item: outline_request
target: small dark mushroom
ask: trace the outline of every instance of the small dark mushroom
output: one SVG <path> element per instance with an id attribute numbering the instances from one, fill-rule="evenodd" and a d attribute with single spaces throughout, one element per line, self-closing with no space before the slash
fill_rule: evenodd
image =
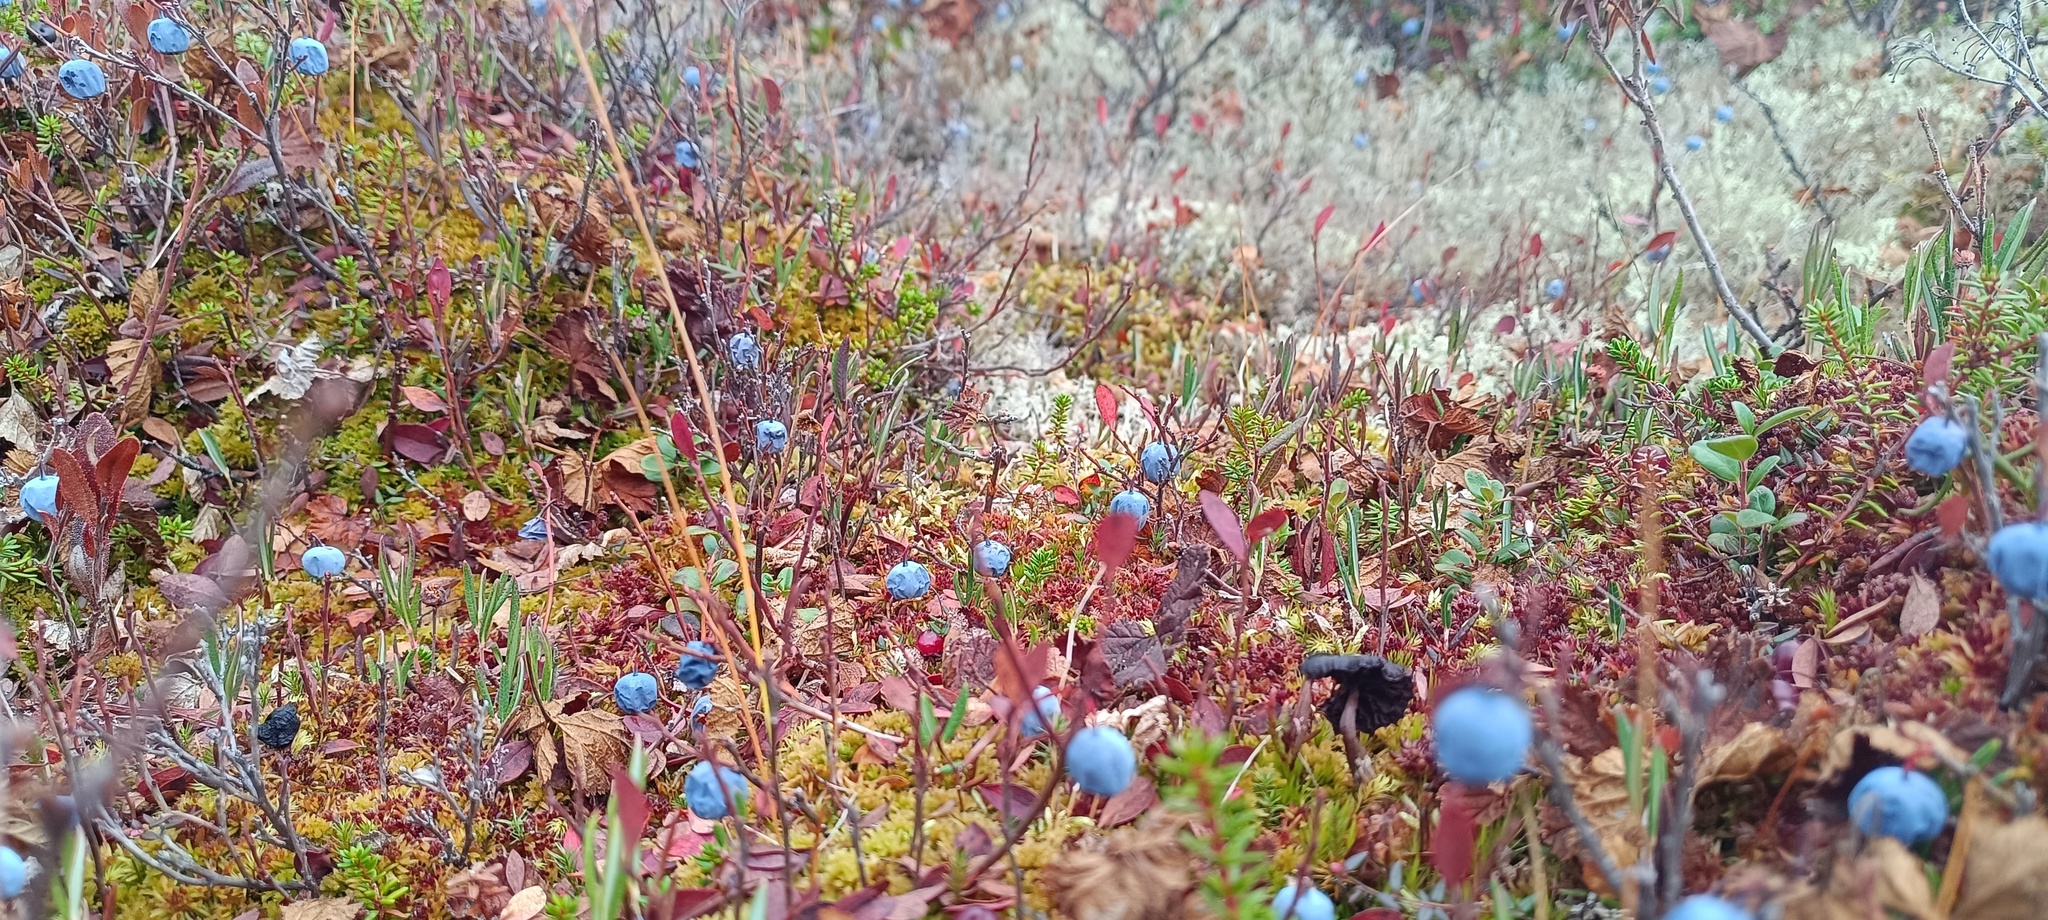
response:
<path id="1" fill-rule="evenodd" d="M 1406 712 L 1413 698 L 1413 676 L 1408 668 L 1377 655 L 1343 655 L 1318 654 L 1307 656 L 1301 664 L 1301 672 L 1309 679 L 1330 678 L 1335 684 L 1321 711 L 1343 738 L 1348 755 L 1356 765 L 1363 756 L 1357 741 L 1358 734 L 1372 732 L 1398 721 Z"/>
<path id="2" fill-rule="evenodd" d="M 288 705 L 274 710 L 257 726 L 256 733 L 258 740 L 267 746 L 279 750 L 289 750 L 295 740 L 300 728 L 300 718 L 295 706 Z"/>

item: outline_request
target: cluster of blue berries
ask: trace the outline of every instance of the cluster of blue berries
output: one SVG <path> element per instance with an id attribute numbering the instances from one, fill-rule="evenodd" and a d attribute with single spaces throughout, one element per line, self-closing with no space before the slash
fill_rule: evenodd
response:
<path id="1" fill-rule="evenodd" d="M 73 58 L 60 65 L 57 74 L 58 87 L 67 95 L 80 100 L 92 99 L 107 92 L 109 85 L 107 74 L 99 63 L 83 58 Z M 193 33 L 187 25 L 169 16 L 158 16 L 147 25 L 146 38 L 152 50 L 163 55 L 180 55 L 188 52 L 193 44 Z M 297 37 L 288 44 L 286 61 L 294 72 L 309 76 L 326 74 L 330 66 L 328 49 L 320 40 L 310 37 Z M 0 63 L 0 79 L 18 79 L 26 72 L 19 51 L 0 49 L 5 61 Z"/>

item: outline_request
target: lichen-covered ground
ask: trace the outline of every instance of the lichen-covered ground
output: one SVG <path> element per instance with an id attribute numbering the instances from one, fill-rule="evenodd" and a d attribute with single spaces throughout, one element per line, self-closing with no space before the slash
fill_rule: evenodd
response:
<path id="1" fill-rule="evenodd" d="M 2041 182 L 2038 84 L 1969 68 L 1973 32 L 1926 10 L 1772 4 L 1524 6 L 1069 2 L 591 6 L 579 2 L 17 3 L 0 6 L 0 432 L 8 510 L 0 521 L 4 733 L 0 897 L 21 917 L 1011 918 L 2026 918 L 2044 916 L 2042 637 L 2032 607 L 2048 590 L 2036 381 L 2048 264 L 2029 199 Z M 1905 774 L 1888 815 L 1851 804 L 1898 766 Z M 1504 714 L 1482 718 L 1439 703 L 1482 687 Z M 1460 739 L 1499 751 L 1499 775 L 1476 776 Z"/>

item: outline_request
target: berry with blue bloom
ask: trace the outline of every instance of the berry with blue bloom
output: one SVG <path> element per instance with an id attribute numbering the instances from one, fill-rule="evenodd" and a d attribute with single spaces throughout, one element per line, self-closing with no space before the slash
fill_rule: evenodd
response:
<path id="1" fill-rule="evenodd" d="M 1652 76 L 1656 76 L 1662 73 L 1662 69 L 1660 64 L 1654 61 L 1650 61 L 1645 64 L 1645 74 Z"/>
<path id="2" fill-rule="evenodd" d="M 1732 122 L 1735 116 L 1735 111 L 1733 107 L 1728 105 L 1721 105 L 1716 108 L 1714 112 L 1714 117 L 1715 121 L 1723 123 Z"/>
<path id="3" fill-rule="evenodd" d="M 1141 454 L 1141 467 L 1146 479 L 1156 484 L 1170 481 L 1177 472 L 1180 464 L 1180 455 L 1178 449 L 1161 442 L 1155 441 L 1146 445 Z"/>
<path id="4" fill-rule="evenodd" d="M 615 702 L 622 712 L 628 714 L 639 714 L 652 711 L 659 696 L 659 690 L 655 676 L 643 672 L 631 672 L 616 680 L 613 693 Z"/>
<path id="5" fill-rule="evenodd" d="M 1885 766 L 1871 770 L 1853 787 L 1848 799 L 1850 814 L 1858 829 L 1866 835 L 1893 837 L 1908 845 L 1915 845 L 1936 837 L 1946 824 L 1949 812 L 1946 794 L 1934 780 L 1923 773 L 1896 766 Z"/>
<path id="6" fill-rule="evenodd" d="M 1413 18 L 1409 18 L 1402 23 L 1401 29 L 1403 36 L 1413 37 L 1419 35 L 1422 29 L 1422 23 L 1420 19 Z"/>
<path id="7" fill-rule="evenodd" d="M 782 422 L 771 419 L 763 419 L 756 424 L 756 451 L 760 454 L 777 454 L 786 449 L 788 442 L 788 430 Z"/>
<path id="8" fill-rule="evenodd" d="M 96 97 L 106 92 L 108 84 L 105 73 L 98 64 L 84 59 L 73 59 L 60 66 L 58 76 L 60 86 L 66 94 L 81 100 Z"/>
<path id="9" fill-rule="evenodd" d="M 1969 449 L 1970 440 L 1968 430 L 1961 424 L 1945 416 L 1933 416 L 1922 421 L 1908 438 L 1905 447 L 1905 456 L 1909 467 L 1927 476 L 1944 476 L 1958 465 Z"/>
<path id="10" fill-rule="evenodd" d="M 1577 23 L 1570 23 L 1557 26 L 1555 31 L 1557 39 L 1562 42 L 1569 41 L 1574 37 L 1577 27 Z"/>
<path id="11" fill-rule="evenodd" d="M 702 77 L 700 68 L 695 65 L 687 65 L 683 71 L 682 78 L 687 87 L 693 91 L 701 90 L 702 84 Z"/>
<path id="12" fill-rule="evenodd" d="M 1362 150 L 1367 149 L 1370 144 L 1370 135 L 1361 132 L 1354 135 L 1351 140 L 1352 145 L 1355 149 Z"/>
<path id="13" fill-rule="evenodd" d="M 1041 685 L 1034 688 L 1032 692 L 1032 706 L 1024 710 L 1019 724 L 1020 732 L 1027 737 L 1037 736 L 1045 733 L 1056 724 L 1062 711 L 1061 702 L 1057 696 L 1050 688 Z"/>
<path id="14" fill-rule="evenodd" d="M 1274 917 L 1285 920 L 1335 920 L 1335 905 L 1330 897 L 1318 889 L 1311 887 L 1304 889 L 1298 887 L 1300 883 L 1298 879 L 1292 879 L 1275 894 L 1272 904 Z"/>
<path id="15" fill-rule="evenodd" d="M 1753 915 L 1725 899 L 1703 894 L 1686 898 L 1664 915 L 1664 920 L 1754 920 Z"/>
<path id="16" fill-rule="evenodd" d="M 1653 92 L 1661 95 L 1669 92 L 1672 87 L 1671 81 L 1665 77 L 1659 76 L 1651 81 L 1650 87 Z"/>
<path id="17" fill-rule="evenodd" d="M 1006 574 L 1012 560 L 1012 551 L 1006 544 L 994 539 L 985 539 L 975 545 L 972 555 L 973 568 L 977 573 L 993 577 L 1001 577 Z"/>
<path id="18" fill-rule="evenodd" d="M 1010 69 L 1014 72 L 1021 72 L 1024 67 L 1024 59 L 1019 55 L 1013 55 L 1010 60 Z"/>
<path id="19" fill-rule="evenodd" d="M 1114 728 L 1107 726 L 1093 726 L 1076 732 L 1068 742 L 1065 754 L 1066 772 L 1084 792 L 1103 797 L 1115 796 L 1129 786 L 1135 775 L 1136 753 L 1127 738 Z"/>
<path id="20" fill-rule="evenodd" d="M 744 803 L 750 794 L 750 789 L 744 775 L 735 770 L 706 761 L 700 761 L 687 774 L 685 785 L 685 799 L 690 811 L 697 817 L 709 820 L 720 820 L 731 814 L 735 805 Z"/>
<path id="21" fill-rule="evenodd" d="M 550 538 L 550 532 L 547 524 L 542 517 L 536 516 L 524 523 L 518 532 L 520 538 L 528 540 L 546 540 Z"/>
<path id="22" fill-rule="evenodd" d="M 690 690 L 701 690 L 709 686 L 718 674 L 720 666 L 716 650 L 710 643 L 699 640 L 686 643 L 686 653 L 682 657 L 674 673 L 674 679 Z"/>
<path id="23" fill-rule="evenodd" d="M 1692 151 L 1698 151 L 1704 147 L 1705 141 L 1703 137 L 1699 135 L 1690 135 L 1685 138 L 1684 143 L 1687 150 Z"/>
<path id="24" fill-rule="evenodd" d="M 1110 514 L 1120 514 L 1133 518 L 1137 528 L 1142 529 L 1148 521 L 1151 508 L 1149 499 L 1141 492 L 1134 490 L 1126 490 L 1113 497 L 1110 506 Z"/>
<path id="25" fill-rule="evenodd" d="M 56 512 L 59 477 L 53 474 L 45 474 L 30 479 L 22 486 L 20 494 L 20 504 L 23 511 L 28 517 L 47 524 L 50 518 Z"/>
<path id="26" fill-rule="evenodd" d="M 673 148 L 674 159 L 678 167 L 687 170 L 697 170 L 701 164 L 701 157 L 699 149 L 693 142 L 686 139 L 677 141 Z"/>
<path id="27" fill-rule="evenodd" d="M 759 366 L 761 359 L 761 352 L 757 341 L 753 335 L 744 332 L 733 335 L 728 341 L 728 353 L 736 367 L 750 370 Z"/>
<path id="28" fill-rule="evenodd" d="M 907 559 L 893 567 L 885 576 L 885 586 L 892 599 L 900 601 L 921 598 L 930 591 L 932 586 L 932 577 L 929 569 L 920 563 Z"/>
<path id="29" fill-rule="evenodd" d="M 147 39 L 152 49 L 160 54 L 172 55 L 183 54 L 191 48 L 191 34 L 185 26 L 174 19 L 166 16 L 161 16 L 152 20 L 147 26 Z"/>
<path id="30" fill-rule="evenodd" d="M 0 845 L 0 898 L 12 899 L 20 897 L 27 889 L 29 875 L 27 861 L 12 847 Z"/>
<path id="31" fill-rule="evenodd" d="M 0 45 L 0 80 L 12 81 L 20 79 L 25 73 L 25 59 L 19 50 Z"/>
<path id="32" fill-rule="evenodd" d="M 346 567 L 346 558 L 343 552 L 335 547 L 322 545 L 309 548 L 300 558 L 301 569 L 312 578 L 324 579 L 341 574 Z"/>
<path id="33" fill-rule="evenodd" d="M 2008 595 L 2033 600 L 2048 598 L 2048 525 L 2030 521 L 2009 524 L 2000 529 L 1989 542 L 1986 555 L 1990 569 Z"/>
<path id="34" fill-rule="evenodd" d="M 294 70 L 303 75 L 318 76 L 326 73 L 329 68 L 329 57 L 327 48 L 321 41 L 310 37 L 300 37 L 292 40 L 288 47 L 288 58 Z"/>
<path id="35" fill-rule="evenodd" d="M 1546 283 L 1545 290 L 1546 295 L 1553 300 L 1564 296 L 1567 286 L 1565 280 L 1561 278 L 1553 278 Z"/>
<path id="36" fill-rule="evenodd" d="M 1586 132 L 1592 132 L 1598 130 L 1600 123 L 1598 119 L 1589 117 L 1583 120 L 1581 124 L 1581 129 Z"/>
<path id="37" fill-rule="evenodd" d="M 1522 769 L 1533 737 L 1533 725 L 1525 703 L 1509 694 L 1488 688 L 1470 687 L 1455 691 L 1440 702 L 1432 716 L 1437 762 L 1446 774 L 1461 783 L 1478 786 L 1509 779 Z"/>

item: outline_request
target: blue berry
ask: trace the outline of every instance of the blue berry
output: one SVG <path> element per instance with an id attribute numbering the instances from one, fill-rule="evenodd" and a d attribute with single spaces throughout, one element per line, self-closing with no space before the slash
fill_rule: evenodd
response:
<path id="1" fill-rule="evenodd" d="M 1011 8 L 1007 2 L 1002 3 L 998 3 L 995 9 L 995 15 L 998 21 L 1003 22 L 1009 21 L 1013 15 Z"/>
<path id="2" fill-rule="evenodd" d="M 873 31 L 880 32 L 887 32 L 887 21 L 885 17 L 880 14 L 876 14 L 871 19 L 871 27 Z"/>
<path id="3" fill-rule="evenodd" d="M 329 68 L 329 57 L 327 47 L 319 40 L 309 37 L 300 37 L 292 40 L 288 47 L 288 58 L 294 70 L 303 75 L 318 76 L 326 73 Z"/>
<path id="4" fill-rule="evenodd" d="M 892 599 L 900 601 L 921 598 L 930 591 L 932 586 L 932 577 L 928 568 L 918 562 L 906 560 L 893 567 L 886 575 L 885 586 Z"/>
<path id="5" fill-rule="evenodd" d="M 701 90 L 702 82 L 701 69 L 695 65 L 685 66 L 682 76 L 683 81 L 687 87 L 693 91 Z"/>
<path id="6" fill-rule="evenodd" d="M 346 556 L 342 551 L 334 547 L 324 545 L 312 547 L 302 554 L 300 562 L 302 570 L 311 577 L 319 579 L 329 578 L 342 573 L 346 566 Z"/>
<path id="7" fill-rule="evenodd" d="M 1019 55 L 1013 55 L 1010 60 L 1010 67 L 1013 73 L 1022 71 L 1025 64 L 1024 59 Z"/>
<path id="8" fill-rule="evenodd" d="M 786 426 L 780 421 L 765 418 L 756 424 L 756 451 L 760 454 L 777 454 L 786 449 L 788 442 L 788 432 Z"/>
<path id="9" fill-rule="evenodd" d="M 709 686 L 721 668 L 715 648 L 706 642 L 700 640 L 686 643 L 687 653 L 682 657 L 674 673 L 674 679 L 690 690 L 701 690 Z"/>
<path id="10" fill-rule="evenodd" d="M 1437 761 L 1446 774 L 1461 783 L 1477 786 L 1509 779 L 1522 769 L 1533 735 L 1532 721 L 1524 702 L 1505 693 L 1487 688 L 1469 687 L 1453 692 L 1439 703 L 1432 717 Z"/>
<path id="11" fill-rule="evenodd" d="M 2048 525 L 2035 522 L 2022 522 L 2005 525 L 1990 541 L 1986 553 L 1989 568 L 2008 595 L 2032 600 L 2048 599 Z"/>
<path id="12" fill-rule="evenodd" d="M 1684 143 L 1687 150 L 1692 151 L 1698 151 L 1704 147 L 1705 141 L 1703 137 L 1699 135 L 1690 135 L 1685 138 Z"/>
<path id="13" fill-rule="evenodd" d="M 701 696 L 692 704 L 691 712 L 692 720 L 701 723 L 710 715 L 714 708 L 714 704 L 709 696 Z"/>
<path id="14" fill-rule="evenodd" d="M 1370 79 L 1370 72 L 1363 67 L 1353 72 L 1352 81 L 1355 87 L 1362 88 L 1366 86 Z"/>
<path id="15" fill-rule="evenodd" d="M 1735 111 L 1733 107 L 1728 105 L 1721 105 L 1714 110 L 1714 117 L 1715 121 L 1723 123 L 1732 122 L 1735 116 Z"/>
<path id="16" fill-rule="evenodd" d="M 1351 140 L 1352 145 L 1357 149 L 1362 150 L 1369 148 L 1371 139 L 1368 134 L 1361 132 L 1354 135 Z"/>
<path id="17" fill-rule="evenodd" d="M 24 57 L 19 50 L 0 45 L 0 80 L 12 81 L 20 79 L 25 73 Z"/>
<path id="18" fill-rule="evenodd" d="M 1410 286 L 1409 293 L 1411 301 L 1421 303 L 1429 301 L 1433 296 L 1435 285 L 1428 279 L 1415 279 Z"/>
<path id="19" fill-rule="evenodd" d="M 1067 773 L 1083 791 L 1102 797 L 1114 796 L 1128 787 L 1135 775 L 1136 753 L 1123 734 L 1110 726 L 1095 726 L 1079 730 L 1068 742 L 1065 753 Z"/>
<path id="20" fill-rule="evenodd" d="M 616 681 L 613 693 L 615 702 L 621 711 L 628 714 L 644 713 L 653 709 L 659 695 L 657 682 L 653 675 L 642 672 L 632 672 L 621 677 Z"/>
<path id="21" fill-rule="evenodd" d="M 1110 513 L 1125 515 L 1134 519 L 1138 528 L 1142 529 L 1148 521 L 1151 508 L 1149 499 L 1141 492 L 1134 490 L 1126 490 L 1113 497 L 1110 506 Z"/>
<path id="22" fill-rule="evenodd" d="M 1154 440 L 1141 451 L 1141 467 L 1146 479 L 1154 483 L 1164 483 L 1172 479 L 1179 469 L 1180 455 L 1178 449 Z"/>
<path id="23" fill-rule="evenodd" d="M 1281 920 L 1335 920 L 1335 905 L 1330 897 L 1318 889 L 1311 887 L 1304 891 L 1298 888 L 1298 880 L 1291 879 L 1276 894 L 1272 902 L 1273 915 Z"/>
<path id="24" fill-rule="evenodd" d="M 1555 32 L 1557 40 L 1563 42 L 1571 40 L 1575 36 L 1577 25 L 1574 23 L 1557 26 Z"/>
<path id="25" fill-rule="evenodd" d="M 1652 76 L 1656 76 L 1662 73 L 1661 65 L 1654 61 L 1646 63 L 1644 69 L 1646 74 Z"/>
<path id="26" fill-rule="evenodd" d="M 675 160 L 679 168 L 696 171 L 701 165 L 701 156 L 698 147 L 692 142 L 688 140 L 680 140 L 675 143 L 673 150 Z"/>
<path id="27" fill-rule="evenodd" d="M 743 774 L 730 768 L 715 765 L 709 761 L 699 761 L 687 774 L 685 785 L 685 799 L 690 811 L 697 817 L 710 820 L 720 820 L 732 813 L 734 804 L 744 804 L 751 790 Z"/>
<path id="28" fill-rule="evenodd" d="M 22 895 L 26 890 L 28 882 L 28 865 L 22 856 L 11 847 L 0 846 L 0 898 L 13 899 Z"/>
<path id="29" fill-rule="evenodd" d="M 761 359 L 761 352 L 755 336 L 742 332 L 732 336 L 727 343 L 728 353 L 735 366 L 744 369 L 753 369 L 759 366 Z"/>
<path id="30" fill-rule="evenodd" d="M 1419 35 L 1422 29 L 1422 24 L 1421 20 L 1414 18 L 1410 18 L 1402 22 L 1401 31 L 1404 36 L 1411 37 Z"/>
<path id="31" fill-rule="evenodd" d="M 1554 299 L 1563 297 L 1566 291 L 1567 286 L 1565 280 L 1561 278 L 1553 278 L 1545 285 L 1545 293 L 1549 298 Z"/>
<path id="32" fill-rule="evenodd" d="M 536 17 L 546 16 L 548 12 L 550 0 L 528 0 L 528 7 L 530 15 Z"/>
<path id="33" fill-rule="evenodd" d="M 47 523 L 49 519 L 56 511 L 59 477 L 53 474 L 46 474 L 29 479 L 21 488 L 20 497 L 21 508 L 26 515 L 38 521 Z"/>
<path id="34" fill-rule="evenodd" d="M 1006 544 L 994 539 L 986 539 L 977 544 L 973 551 L 973 567 L 977 573 L 994 577 L 1001 577 L 1006 574 L 1012 560 L 1012 551 Z"/>
<path id="35" fill-rule="evenodd" d="M 1598 119 L 1589 117 L 1584 119 L 1581 124 L 1581 129 L 1586 132 L 1593 132 L 1598 130 L 1600 123 Z"/>
<path id="36" fill-rule="evenodd" d="M 147 38 L 152 49 L 161 54 L 172 55 L 185 53 L 191 46 L 191 34 L 185 26 L 172 18 L 161 16 L 151 21 L 147 28 Z"/>
<path id="37" fill-rule="evenodd" d="M 81 59 L 73 59 L 60 66 L 58 77 L 60 86 L 65 93 L 77 99 L 89 99 L 103 94 L 107 89 L 107 78 L 100 66 L 93 62 Z"/>
<path id="38" fill-rule="evenodd" d="M 1032 706 L 1024 711 L 1019 724 L 1020 732 L 1027 737 L 1041 735 L 1048 731 L 1051 726 L 1056 725 L 1062 710 L 1061 702 L 1057 696 L 1050 688 L 1040 685 L 1032 690 Z"/>
<path id="39" fill-rule="evenodd" d="M 1905 446 L 1907 465 L 1916 471 L 1929 476 L 1944 476 L 1958 465 L 1968 451 L 1970 442 L 1968 429 L 1961 424 L 1945 416 L 1933 416 L 1922 421 L 1909 436 Z"/>
<path id="40" fill-rule="evenodd" d="M 519 538 L 527 540 L 550 540 L 550 532 L 546 522 L 541 516 L 536 516 L 524 523 L 518 532 Z"/>
<path id="41" fill-rule="evenodd" d="M 1718 897 L 1702 894 L 1685 898 L 1664 915 L 1664 920 L 1754 920 L 1753 915 L 1730 902 Z"/>
<path id="42" fill-rule="evenodd" d="M 1650 87 L 1653 92 L 1661 95 L 1669 92 L 1672 87 L 1671 81 L 1667 78 L 1659 76 L 1651 81 Z"/>
<path id="43" fill-rule="evenodd" d="M 1871 770 L 1853 788 L 1847 801 L 1853 822 L 1863 834 L 1889 836 L 1911 845 L 1927 841 L 1938 835 L 1946 824 L 1949 812 L 1946 794 L 1934 780 L 1922 773 L 1895 766 L 1886 766 Z"/>

